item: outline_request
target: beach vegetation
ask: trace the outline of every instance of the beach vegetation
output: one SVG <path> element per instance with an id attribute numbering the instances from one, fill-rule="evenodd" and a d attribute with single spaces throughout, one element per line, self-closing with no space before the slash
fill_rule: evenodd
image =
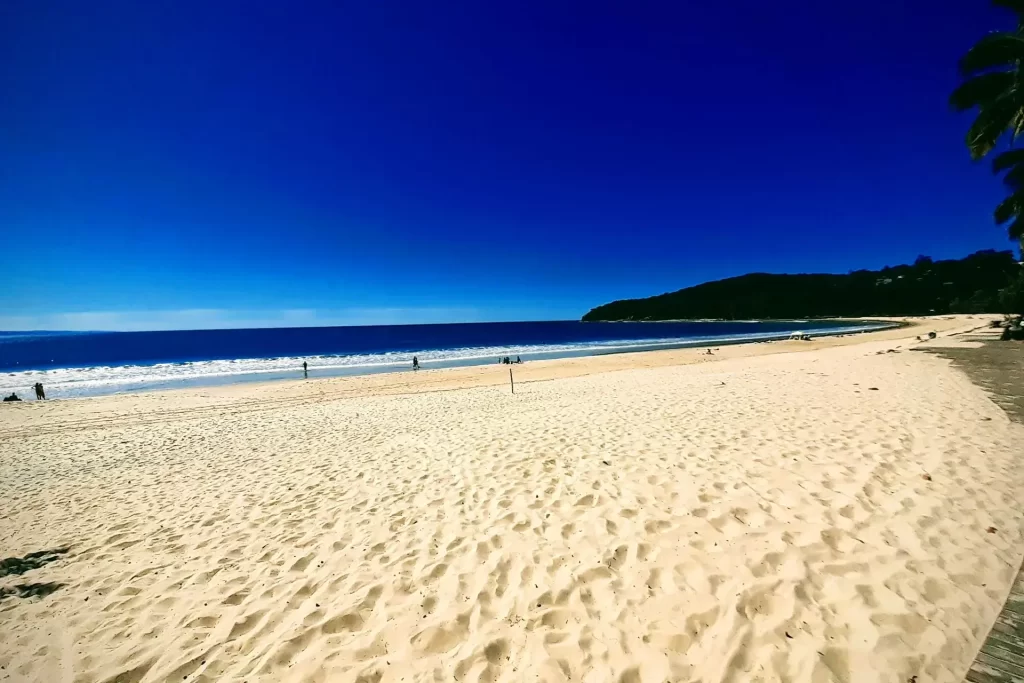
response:
<path id="1" fill-rule="evenodd" d="M 1016 16 L 1016 27 L 1010 30 L 994 31 L 983 37 L 960 60 L 959 68 L 963 81 L 950 96 L 950 104 L 957 112 L 975 111 L 975 118 L 967 133 L 965 142 L 971 157 L 978 161 L 994 150 L 1005 138 L 1011 147 L 1024 130 L 1024 0 L 994 0 L 993 5 L 1011 10 Z M 1024 234 L 1024 150 L 1012 149 L 997 156 L 992 164 L 995 173 L 1002 173 L 1010 194 L 994 211 L 996 224 L 1006 226 L 1010 239 L 1021 241 Z"/>
<path id="2" fill-rule="evenodd" d="M 859 270 L 846 274 L 780 274 L 754 273 L 701 284 L 676 291 L 647 298 L 616 301 L 593 309 L 583 317 L 583 321 L 705 319 L 746 320 L 925 315 L 956 313 L 980 313 L 1022 310 L 1018 308 L 1004 308 L 1011 295 L 1003 292 L 1020 286 L 1021 268 L 1011 251 L 984 250 L 956 260 L 934 260 L 920 256 L 913 265 L 888 266 L 880 270 Z"/>

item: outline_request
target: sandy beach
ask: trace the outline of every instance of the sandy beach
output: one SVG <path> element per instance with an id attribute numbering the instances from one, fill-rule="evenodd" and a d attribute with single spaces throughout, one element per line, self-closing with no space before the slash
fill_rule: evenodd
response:
<path id="1" fill-rule="evenodd" d="M 693 349 L 538 362 L 515 367 L 516 394 L 509 391 L 507 366 L 184 390 L 2 406 L 0 419 L 0 558 L 21 558 L 0 571 L 0 681 L 134 682 L 405 681 L 698 681 L 959 683 L 1001 607 L 1024 554 L 1022 428 L 961 372 L 921 346 L 967 344 L 958 333 L 985 326 L 987 316 L 923 320 L 908 328 L 836 338 L 723 347 L 709 357 Z M 934 343 L 914 340 L 930 330 L 939 333 Z"/>

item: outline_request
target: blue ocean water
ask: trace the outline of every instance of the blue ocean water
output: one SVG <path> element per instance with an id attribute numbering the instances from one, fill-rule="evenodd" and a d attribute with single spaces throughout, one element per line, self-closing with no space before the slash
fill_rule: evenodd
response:
<path id="1" fill-rule="evenodd" d="M 308 362 L 310 377 L 408 370 L 415 354 L 424 369 L 497 362 L 500 356 L 521 356 L 524 361 L 571 356 L 783 338 L 797 331 L 818 334 L 875 329 L 879 324 L 820 321 L 629 323 L 587 323 L 564 321 L 430 325 L 139 332 L 0 332 L 0 393 L 20 392 L 27 395 L 34 382 L 43 382 L 49 397 L 82 396 L 174 387 L 302 377 L 302 362 Z"/>

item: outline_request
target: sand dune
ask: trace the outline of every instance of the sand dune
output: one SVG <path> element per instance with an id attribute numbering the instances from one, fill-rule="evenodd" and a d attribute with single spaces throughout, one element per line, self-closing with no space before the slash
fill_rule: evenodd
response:
<path id="1" fill-rule="evenodd" d="M 1024 435 L 978 388 L 941 358 L 911 351 L 904 331 L 849 341 L 733 348 L 697 365 L 694 351 L 528 366 L 514 397 L 493 368 L 392 377 L 104 398 L 0 410 L 0 552 L 5 558 L 68 547 L 22 574 L 0 577 L 0 590 L 32 584 L 46 596 L 0 598 L 0 681 L 698 681 L 944 681 L 958 683 L 1001 605 L 1024 552 L 1023 469 L 1013 443 Z"/>

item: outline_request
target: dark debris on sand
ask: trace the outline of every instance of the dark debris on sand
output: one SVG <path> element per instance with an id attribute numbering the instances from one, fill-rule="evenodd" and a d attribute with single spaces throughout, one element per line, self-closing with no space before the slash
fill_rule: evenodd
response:
<path id="1" fill-rule="evenodd" d="M 69 547 L 33 552 L 21 558 L 13 557 L 0 560 L 0 577 L 11 575 L 21 575 L 31 570 L 39 568 L 57 560 L 70 551 Z"/>
<path id="2" fill-rule="evenodd" d="M 40 568 L 59 559 L 68 553 L 71 548 L 66 547 L 28 553 L 23 557 L 13 557 L 0 560 L 0 577 L 12 575 L 20 576 L 32 570 Z M 34 582 L 0 587 L 0 602 L 9 597 L 31 598 L 36 597 L 44 597 L 51 594 L 66 584 L 56 582 Z"/>
<path id="3" fill-rule="evenodd" d="M 30 583 L 15 585 L 11 587 L 0 588 L 0 602 L 8 597 L 19 597 L 23 598 L 38 597 L 44 597 L 54 592 L 66 584 L 54 582 L 47 582 L 45 583 Z"/>

